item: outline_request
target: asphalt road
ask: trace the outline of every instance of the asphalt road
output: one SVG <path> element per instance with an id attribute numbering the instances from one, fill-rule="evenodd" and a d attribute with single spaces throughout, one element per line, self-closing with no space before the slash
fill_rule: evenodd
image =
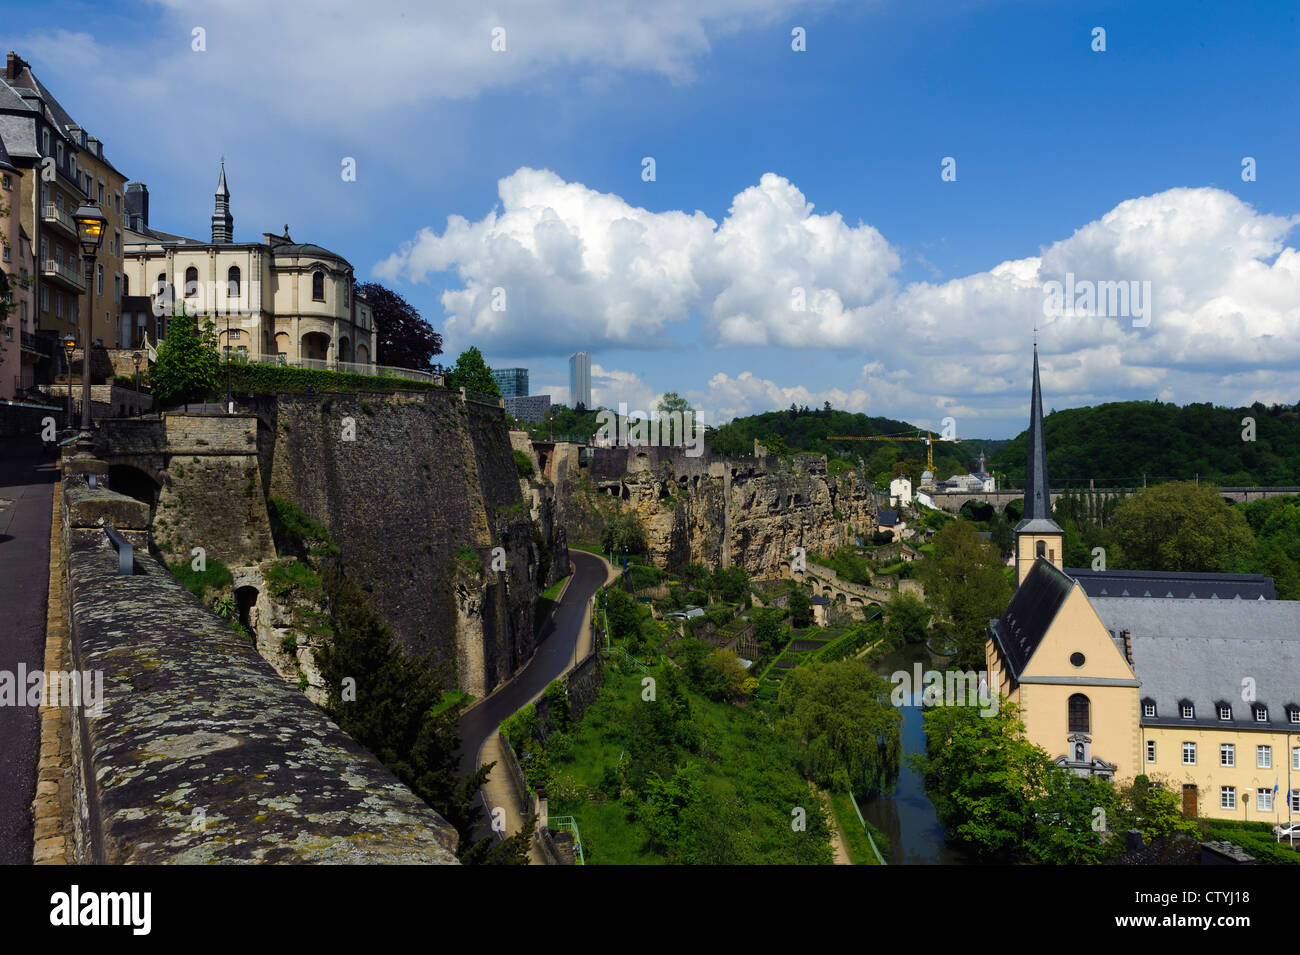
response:
<path id="1" fill-rule="evenodd" d="M 485 740 L 503 720 L 540 695 L 551 681 L 557 678 L 575 663 L 575 651 L 584 615 L 591 599 L 606 579 L 606 567 L 598 557 L 572 549 L 569 553 L 573 577 L 553 615 L 554 627 L 542 640 L 531 661 L 513 680 L 464 714 L 460 723 L 462 745 L 460 771 L 465 776 L 476 769 L 478 752 Z"/>
<path id="2" fill-rule="evenodd" d="M 0 438 L 0 670 L 16 675 L 20 661 L 29 673 L 43 668 L 49 567 L 49 541 L 53 483 L 55 479 L 54 458 L 42 455 L 42 444 L 37 437 Z M 31 806 L 35 793 L 40 728 L 38 708 L 25 705 L 0 705 L 0 865 L 31 864 L 33 845 Z"/>

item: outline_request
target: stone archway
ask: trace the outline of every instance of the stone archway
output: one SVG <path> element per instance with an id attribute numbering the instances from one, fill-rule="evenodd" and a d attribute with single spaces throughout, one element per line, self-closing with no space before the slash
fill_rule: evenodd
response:
<path id="1" fill-rule="evenodd" d="M 251 632 L 253 628 L 252 613 L 261 594 L 256 587 L 249 585 L 237 587 L 234 594 L 239 622 Z"/>
<path id="2" fill-rule="evenodd" d="M 324 361 L 329 359 L 330 336 L 323 332 L 308 332 L 301 335 L 300 346 L 300 355 L 303 360 Z"/>
<path id="3" fill-rule="evenodd" d="M 151 514 L 156 507 L 161 486 L 158 480 L 146 471 L 131 464 L 110 464 L 108 479 L 109 486 L 112 490 L 148 504 Z"/>

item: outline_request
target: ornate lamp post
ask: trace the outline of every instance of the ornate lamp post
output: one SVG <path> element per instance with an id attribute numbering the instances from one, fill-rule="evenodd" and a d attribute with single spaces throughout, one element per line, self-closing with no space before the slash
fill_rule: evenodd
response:
<path id="1" fill-rule="evenodd" d="M 67 418 L 65 424 L 69 429 L 72 425 L 72 412 L 73 408 L 71 376 L 73 351 L 76 344 L 76 338 L 69 332 L 61 341 L 67 360 L 67 377 L 68 391 L 67 395 L 68 405 Z"/>
<path id="2" fill-rule="evenodd" d="M 132 359 L 136 370 L 135 387 L 137 398 L 137 408 L 138 416 L 142 417 L 142 402 L 140 397 L 139 378 L 140 370 L 143 359 L 143 355 L 138 350 L 132 353 Z"/>
<path id="3" fill-rule="evenodd" d="M 97 204 L 89 199 L 76 210 L 73 216 L 76 225 L 85 265 L 84 273 L 89 275 L 88 281 L 94 283 L 94 269 L 96 254 L 102 244 L 107 220 Z M 93 325 L 92 284 L 86 291 L 88 318 L 83 346 L 82 407 L 80 443 L 87 445 L 92 441 L 91 428 L 90 348 Z"/>

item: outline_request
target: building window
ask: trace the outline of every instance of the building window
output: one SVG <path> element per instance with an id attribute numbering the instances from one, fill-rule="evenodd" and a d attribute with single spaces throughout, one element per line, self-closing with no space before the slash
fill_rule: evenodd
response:
<path id="1" fill-rule="evenodd" d="M 1231 706 L 1227 704 L 1219 704 L 1218 709 L 1218 716 L 1221 721 L 1230 721 L 1232 718 Z"/>
<path id="2" fill-rule="evenodd" d="M 105 276 L 104 267 L 101 263 L 96 266 L 96 282 L 97 290 L 96 294 L 99 296 L 103 296 L 104 292 L 104 280 Z"/>
<path id="3" fill-rule="evenodd" d="M 56 145 L 56 164 L 61 167 L 64 163 L 64 147 L 62 142 L 58 142 Z"/>
<path id="4" fill-rule="evenodd" d="M 186 269 L 185 276 L 184 296 L 188 298 L 197 296 L 198 290 L 198 271 L 196 267 L 192 266 Z"/>
<path id="5" fill-rule="evenodd" d="M 228 271 L 228 284 L 227 293 L 230 298 L 237 298 L 240 296 L 241 286 L 241 270 L 236 266 L 232 266 Z"/>
<path id="6" fill-rule="evenodd" d="M 1148 740 L 1146 744 L 1146 759 L 1148 763 L 1154 763 L 1156 760 L 1156 741 L 1152 740 Z"/>
<path id="7" fill-rule="evenodd" d="M 1300 812 L 1300 789 L 1292 789 L 1290 799 L 1290 808 L 1292 812 Z"/>
<path id="8" fill-rule="evenodd" d="M 42 155 L 46 156 L 50 156 L 50 131 L 47 129 L 42 129 Z"/>
<path id="9" fill-rule="evenodd" d="M 1221 809 L 1236 810 L 1236 789 L 1232 786 L 1223 786 L 1220 791 L 1221 793 Z"/>
<path id="10" fill-rule="evenodd" d="M 114 302 L 120 302 L 121 298 L 121 277 L 115 275 L 114 282 Z"/>
<path id="11" fill-rule="evenodd" d="M 1271 745 L 1259 745 L 1257 748 L 1257 768 L 1263 768 L 1265 769 L 1272 768 Z"/>
<path id="12" fill-rule="evenodd" d="M 1184 702 L 1181 707 L 1182 718 L 1187 719 L 1194 719 L 1194 707 L 1192 704 Z"/>
<path id="13" fill-rule="evenodd" d="M 121 211 L 122 196 L 121 193 L 114 193 L 114 207 L 116 212 L 120 213 Z"/>
<path id="14" fill-rule="evenodd" d="M 9 191 L 12 189 L 12 182 L 11 177 L 7 174 L 0 176 L 0 185 L 4 190 Z"/>
<path id="15" fill-rule="evenodd" d="M 1073 694 L 1068 701 L 1068 721 L 1069 731 L 1086 733 L 1090 732 L 1090 707 L 1088 698 L 1082 694 Z"/>
<path id="16" fill-rule="evenodd" d="M 1263 723 L 1268 721 L 1268 712 L 1266 706 L 1258 705 L 1254 709 L 1255 721 Z"/>
<path id="17" fill-rule="evenodd" d="M 1292 770 L 1300 770 L 1300 746 L 1292 748 Z"/>
<path id="18" fill-rule="evenodd" d="M 122 275 L 122 294 L 124 298 L 130 295 L 129 286 L 129 275 Z"/>
<path id="19" fill-rule="evenodd" d="M 1273 811 L 1273 791 L 1268 788 L 1259 788 L 1257 791 L 1257 797 L 1256 802 L 1258 812 L 1269 812 Z"/>
<path id="20" fill-rule="evenodd" d="M 1288 710 L 1288 718 L 1290 723 L 1296 724 L 1300 724 L 1300 708 L 1296 707 L 1290 707 Z"/>
<path id="21" fill-rule="evenodd" d="M 114 231 L 114 254 L 119 258 L 122 256 L 123 250 L 120 231 Z"/>
<path id="22" fill-rule="evenodd" d="M 104 188 L 104 184 L 100 181 L 97 188 L 97 201 L 102 208 L 104 204 L 104 197 L 105 193 Z"/>
<path id="23" fill-rule="evenodd" d="M 1221 758 L 1221 766 L 1228 767 L 1235 766 L 1235 744 L 1221 744 L 1220 750 Z"/>
<path id="24" fill-rule="evenodd" d="M 312 279 L 312 292 L 313 300 L 320 301 L 325 301 L 324 286 L 324 273 L 321 271 L 314 271 Z"/>
<path id="25" fill-rule="evenodd" d="M 56 318 L 62 319 L 63 315 L 63 292 L 55 292 L 55 312 Z"/>
<path id="26" fill-rule="evenodd" d="M 40 291 L 40 310 L 43 312 L 49 312 L 49 289 L 45 286 L 41 286 Z"/>
<path id="27" fill-rule="evenodd" d="M 1196 765 L 1196 742 L 1184 742 L 1182 745 L 1182 762 L 1186 765 Z"/>
<path id="28" fill-rule="evenodd" d="M 11 260 L 11 251 L 10 246 L 6 244 L 3 247 L 3 261 L 7 262 Z"/>

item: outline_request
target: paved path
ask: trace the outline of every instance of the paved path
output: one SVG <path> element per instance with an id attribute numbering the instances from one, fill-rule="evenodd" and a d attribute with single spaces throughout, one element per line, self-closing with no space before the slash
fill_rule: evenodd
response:
<path id="1" fill-rule="evenodd" d="M 520 823 L 517 807 L 522 799 L 502 765 L 495 734 L 500 722 L 540 696 L 547 686 L 590 652 L 590 632 L 589 621 L 592 597 L 600 587 L 616 575 L 613 569 L 602 557 L 571 549 L 570 554 L 573 576 L 553 614 L 553 622 L 528 665 L 509 682 L 462 714 L 459 727 L 462 743 L 460 770 L 465 776 L 482 764 L 497 760 L 491 779 L 482 792 L 488 820 L 493 805 L 504 805 L 507 812 L 507 834 L 516 832 Z"/>
<path id="2" fill-rule="evenodd" d="M 15 675 L 21 662 L 29 673 L 43 668 L 49 569 L 50 525 L 55 462 L 42 454 L 42 444 L 36 437 L 0 438 L 0 670 Z M 32 861 L 33 833 L 31 807 L 35 792 L 40 727 L 38 707 L 22 706 L 0 706 L 0 865 L 28 864 Z"/>

